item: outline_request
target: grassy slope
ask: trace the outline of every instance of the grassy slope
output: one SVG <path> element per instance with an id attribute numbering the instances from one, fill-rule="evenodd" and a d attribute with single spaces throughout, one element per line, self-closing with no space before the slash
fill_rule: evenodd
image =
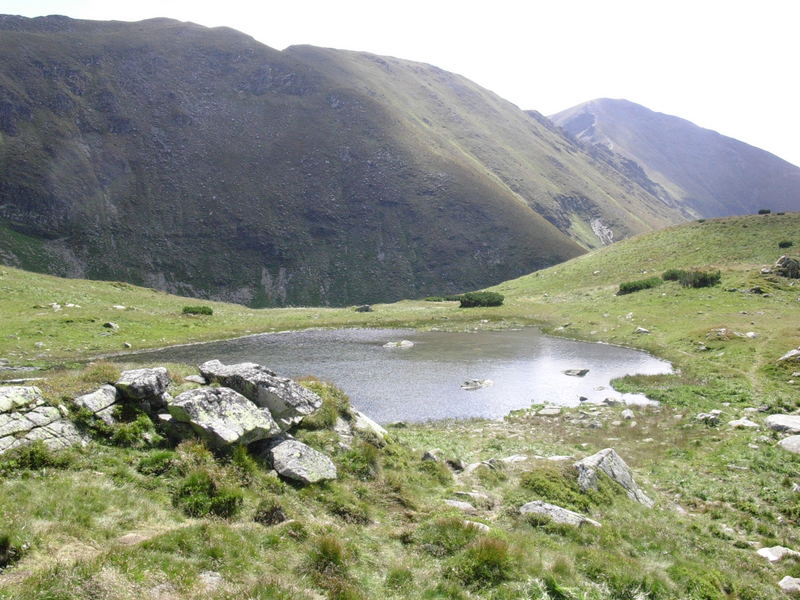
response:
<path id="1" fill-rule="evenodd" d="M 783 575 L 800 575 L 800 564 L 789 560 L 774 566 L 755 556 L 752 544 L 800 546 L 796 525 L 799 505 L 791 484 L 800 480 L 800 460 L 774 447 L 774 433 L 730 430 L 724 423 L 743 414 L 744 407 L 767 405 L 771 411 L 797 408 L 796 384 L 789 383 L 791 368 L 776 368 L 774 358 L 800 343 L 798 287 L 757 273 L 780 254 L 776 242 L 798 235 L 800 214 L 707 221 L 640 237 L 497 287 L 508 296 L 505 307 L 463 312 L 451 304 L 398 303 L 368 314 L 310 309 L 250 311 L 219 304 L 210 320 L 224 328 L 304 325 L 316 313 L 315 324 L 408 322 L 424 326 L 481 327 L 480 319 L 509 323 L 542 322 L 564 334 L 645 346 L 676 361 L 679 375 L 624 378 L 617 387 L 650 394 L 663 402 L 658 409 L 636 409 L 635 428 L 619 418 L 620 408 L 604 408 L 586 417 L 577 409 L 553 420 L 522 411 L 501 422 L 438 423 L 391 430 L 395 441 L 379 452 L 361 444 L 350 454 L 334 450 L 333 438 L 325 430 L 300 432 L 305 441 L 334 453 L 342 475 L 340 483 L 302 491 L 279 485 L 258 470 L 249 473 L 243 464 L 183 450 L 164 475 L 143 474 L 137 465 L 157 450 L 120 449 L 97 444 L 76 455 L 70 469 L 46 469 L 31 476 L 12 472 L 1 479 L 0 511 L 19 541 L 33 544 L 26 559 L 0 576 L 0 598 L 138 597 L 160 593 L 179 598 L 294 598 L 327 596 L 334 598 L 780 598 L 776 583 Z M 588 497 L 577 494 L 550 462 L 529 458 L 535 455 L 584 455 L 608 446 L 616 447 L 658 505 L 651 512 L 609 492 Z M 196 461 L 206 461 L 222 481 L 242 488 L 246 498 L 242 515 L 229 521 L 188 519 L 170 504 L 170 492 Z M 507 555 L 511 564 L 497 569 L 509 580 L 489 585 L 469 569 L 474 533 L 462 533 L 452 524 L 433 526 L 442 515 L 458 515 L 441 504 L 457 490 L 474 489 L 487 493 L 499 504 L 493 509 L 483 506 L 474 518 L 489 524 L 494 555 Z M 159 320 L 175 323 L 164 328 L 175 340 L 211 334 L 210 326 L 186 328 L 176 309 L 187 301 L 131 288 L 71 282 L 85 287 L 87 302 L 138 304 L 138 310 L 102 313 L 139 316 L 155 332 Z M 670 267 L 721 268 L 724 280 L 716 289 L 685 290 L 672 283 L 622 297 L 613 296 L 619 281 L 657 274 Z M 522 502 L 539 498 L 586 512 L 603 523 L 603 528 L 574 530 L 523 520 L 513 510 Z M 419 461 L 421 451 L 432 447 L 469 462 L 521 453 L 528 460 L 454 480 L 435 464 Z M 260 497 L 277 498 L 298 525 L 263 528 L 250 521 Z M 47 385 L 49 395 L 91 388 L 107 374 L 101 365 L 81 375 L 55 373 Z M 706 331 L 718 327 L 758 332 L 757 339 L 708 340 Z M 722 409 L 723 427 L 709 428 L 693 420 L 695 413 L 713 408 Z M 222 587 L 204 593 L 199 573 L 211 570 L 223 575 Z M 764 286 L 770 297 L 724 290 Z M 57 280 L 32 275 L 43 289 L 57 290 Z M 8 269 L 2 282 L 22 281 L 26 274 Z M 142 537 L 130 547 L 120 537 L 133 531 Z M 46 313 L 33 321 L 45 328 L 54 315 Z M 632 334 L 637 325 L 651 329 L 651 335 Z M 192 369 L 172 366 L 176 378 Z M 329 548 L 326 561 L 319 558 L 319 548 Z"/>

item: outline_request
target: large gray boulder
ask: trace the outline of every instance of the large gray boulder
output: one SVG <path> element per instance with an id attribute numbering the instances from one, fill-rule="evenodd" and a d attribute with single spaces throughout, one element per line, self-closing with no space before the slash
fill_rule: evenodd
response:
<path id="1" fill-rule="evenodd" d="M 218 448 L 234 444 L 245 444 L 270 438 L 278 434 L 280 430 L 268 411 L 258 407 L 239 393 L 227 387 L 192 389 L 176 397 L 168 406 L 169 413 L 177 422 L 189 424 L 198 435 L 208 441 L 210 446 Z"/>
<path id="2" fill-rule="evenodd" d="M 648 507 L 652 507 L 654 503 L 638 486 L 634 480 L 632 471 L 614 449 L 608 448 L 600 451 L 575 463 L 575 467 L 578 471 L 578 484 L 584 491 L 597 488 L 599 472 L 603 472 L 613 481 L 620 485 L 625 490 L 628 497 Z"/>
<path id="3" fill-rule="evenodd" d="M 322 399 L 315 393 L 307 389 L 288 378 L 282 377 L 264 366 L 253 363 L 243 363 L 225 366 L 219 360 L 213 360 L 200 365 L 200 372 L 210 382 L 215 382 L 235 390 L 249 399 L 260 407 L 267 408 L 283 431 L 297 423 L 305 416 L 313 413 L 321 407 Z"/>
<path id="4" fill-rule="evenodd" d="M 140 402 L 146 410 L 164 408 L 167 403 L 166 391 L 171 381 L 166 369 L 162 367 L 146 368 L 124 371 L 115 386 L 124 399 Z"/>
<path id="5" fill-rule="evenodd" d="M 765 424 L 771 429 L 778 432 L 782 432 L 792 434 L 796 434 L 800 433 L 800 415 L 780 414 L 774 414 L 769 416 L 765 420 Z"/>
<path id="6" fill-rule="evenodd" d="M 38 441 L 43 442 L 48 448 L 57 449 L 85 443 L 85 439 L 73 423 L 66 419 L 60 410 L 46 403 L 38 387 L 30 386 L 0 386 L 0 453 Z"/>
<path id="7" fill-rule="evenodd" d="M 353 430 L 369 436 L 373 436 L 379 441 L 383 442 L 388 434 L 385 428 L 384 428 L 360 411 L 350 408 L 351 421 L 350 424 Z"/>
<path id="8" fill-rule="evenodd" d="M 94 392 L 76 397 L 72 402 L 78 407 L 89 411 L 96 417 L 108 425 L 113 425 L 116 421 L 113 415 L 115 403 L 121 398 L 117 388 L 111 385 L 103 385 Z"/>
<path id="9" fill-rule="evenodd" d="M 270 442 L 266 447 L 264 454 L 277 473 L 282 476 L 306 484 L 314 483 L 324 480 L 337 479 L 337 471 L 335 465 L 328 456 L 288 436 L 282 436 Z"/>
<path id="10" fill-rule="evenodd" d="M 800 435 L 793 435 L 783 439 L 778 442 L 778 445 L 785 450 L 792 453 L 796 454 L 800 454 Z"/>
<path id="11" fill-rule="evenodd" d="M 600 523 L 573 511 L 551 504 L 538 500 L 524 504 L 519 510 L 521 514 L 538 514 L 546 516 L 556 523 L 577 526 L 587 524 L 597 527 L 601 527 Z"/>

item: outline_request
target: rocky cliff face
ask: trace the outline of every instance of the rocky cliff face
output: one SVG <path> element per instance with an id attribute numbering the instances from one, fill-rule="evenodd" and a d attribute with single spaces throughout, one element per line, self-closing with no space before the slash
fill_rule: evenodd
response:
<path id="1" fill-rule="evenodd" d="M 128 281 L 186 295 L 228 300 L 259 306 L 372 302 L 479 288 L 573 257 L 587 248 L 682 219 L 685 215 L 611 164 L 590 155 L 547 124 L 464 79 L 431 66 L 365 54 L 304 47 L 278 52 L 228 28 L 211 29 L 164 19 L 133 23 L 76 21 L 61 16 L 32 19 L 0 16 L 0 262 L 60 275 Z"/>
<path id="2" fill-rule="evenodd" d="M 584 144 L 589 151 L 609 156 L 616 155 L 618 161 L 626 159 L 639 167 L 647 179 L 651 179 L 666 193 L 699 216 L 712 217 L 754 213 L 766 207 L 775 211 L 800 210 L 800 169 L 770 153 L 673 116 L 655 112 L 626 100 L 599 99 L 582 104 L 552 116 L 553 122 L 574 139 Z M 660 191 L 651 189 L 656 195 Z"/>

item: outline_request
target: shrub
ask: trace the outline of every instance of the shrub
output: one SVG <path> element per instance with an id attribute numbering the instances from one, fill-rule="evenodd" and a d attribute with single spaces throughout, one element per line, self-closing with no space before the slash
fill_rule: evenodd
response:
<path id="1" fill-rule="evenodd" d="M 479 539 L 454 558 L 447 573 L 465 585 L 476 587 L 487 587 L 496 585 L 511 578 L 513 566 L 508 547 L 505 541 L 493 538 L 484 537 Z"/>
<path id="2" fill-rule="evenodd" d="M 769 209 L 759 209 L 758 212 L 759 215 L 766 215 L 771 213 L 771 210 Z"/>
<path id="3" fill-rule="evenodd" d="M 338 388 L 331 384 L 311 379 L 300 381 L 303 386 L 320 396 L 322 400 L 322 406 L 314 413 L 305 417 L 301 422 L 298 427 L 302 429 L 312 430 L 327 429 L 333 427 L 338 417 L 348 415 L 350 408 L 350 402 L 348 396 Z"/>
<path id="4" fill-rule="evenodd" d="M 721 274 L 720 271 L 713 272 L 693 271 L 689 271 L 687 272 L 683 272 L 679 279 L 679 283 L 684 287 L 700 288 L 713 286 L 719 283 L 721 278 Z"/>
<path id="5" fill-rule="evenodd" d="M 793 246 L 794 245 L 792 241 L 787 240 L 783 240 L 778 243 L 778 247 L 781 248 L 788 248 Z"/>
<path id="6" fill-rule="evenodd" d="M 208 306 L 199 305 L 195 306 L 184 306 L 182 310 L 182 314 L 199 315 L 213 315 L 213 309 Z"/>
<path id="7" fill-rule="evenodd" d="M 172 451 L 168 450 L 159 450 L 144 457 L 140 460 L 137 466 L 137 471 L 145 475 L 151 475 L 156 476 L 164 474 L 173 469 L 175 465 L 176 454 Z"/>
<path id="8" fill-rule="evenodd" d="M 413 581 L 413 574 L 411 570 L 405 567 L 392 567 L 387 573 L 385 580 L 386 587 L 390 589 L 396 590 L 408 587 Z"/>
<path id="9" fill-rule="evenodd" d="M 346 571 L 346 555 L 344 546 L 334 535 L 324 535 L 319 537 L 315 540 L 309 553 L 309 567 L 318 573 L 326 575 L 343 575 Z"/>
<path id="10" fill-rule="evenodd" d="M 417 529 L 413 536 L 414 541 L 420 545 L 423 550 L 436 557 L 451 556 L 473 541 L 478 535 L 478 529 L 458 518 L 442 518 L 424 524 Z"/>
<path id="11" fill-rule="evenodd" d="M 241 490 L 218 486 L 206 471 L 195 471 L 186 477 L 178 486 L 173 495 L 173 504 L 182 509 L 187 516 L 194 517 L 201 517 L 212 515 L 228 519 L 238 513 L 243 502 L 243 496 Z"/>
<path id="12" fill-rule="evenodd" d="M 31 444 L 8 451 L 0 456 L 0 475 L 7 475 L 15 471 L 32 470 L 39 470 L 47 468 L 65 469 L 71 467 L 73 456 L 65 452 L 55 452 L 51 450 L 41 441 L 37 441 Z"/>
<path id="13" fill-rule="evenodd" d="M 269 497 L 261 500 L 258 505 L 253 518 L 254 521 L 266 526 L 275 525 L 285 521 L 287 517 L 282 507 L 275 497 Z"/>
<path id="14" fill-rule="evenodd" d="M 504 299 L 504 295 L 494 292 L 469 292 L 460 296 L 460 308 L 479 307 L 488 307 L 499 306 L 503 304 Z"/>
<path id="15" fill-rule="evenodd" d="M 0 535 L 0 570 L 10 565 L 19 560 L 22 556 L 24 549 L 21 545 L 14 543 L 11 537 L 8 533 L 2 532 Z"/>
<path id="16" fill-rule="evenodd" d="M 655 287 L 661 284 L 662 282 L 661 278 L 657 277 L 652 277 L 647 279 L 637 280 L 620 283 L 619 289 L 616 295 L 625 295 L 646 289 Z"/>
<path id="17" fill-rule="evenodd" d="M 662 279 L 665 281 L 679 281 L 680 277 L 686 272 L 684 270 L 676 269 L 669 269 L 662 274 Z"/>

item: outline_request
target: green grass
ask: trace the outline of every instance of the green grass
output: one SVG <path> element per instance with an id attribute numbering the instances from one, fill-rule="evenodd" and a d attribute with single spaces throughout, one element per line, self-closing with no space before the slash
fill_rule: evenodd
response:
<path id="1" fill-rule="evenodd" d="M 255 311 L 214 303 L 214 317 L 223 330 L 193 329 L 191 335 L 224 335 L 228 327 L 304 326 L 308 314 L 325 326 L 407 324 L 461 329 L 539 323 L 558 334 L 644 347 L 674 361 L 679 372 L 669 375 L 625 377 L 614 383 L 618 390 L 646 393 L 662 405 L 634 409 L 636 426 L 620 418 L 621 407 L 579 407 L 554 418 L 519 410 L 502 421 L 443 421 L 393 429 L 383 448 L 358 439 L 351 449 L 341 448 L 329 427 L 347 407 L 347 397 L 322 381 L 305 383 L 325 396 L 324 410 L 296 436 L 333 456 L 340 480 L 302 489 L 280 481 L 244 451 L 215 455 L 194 441 L 175 448 L 117 446 L 101 438 L 84 448 L 53 454 L 37 449 L 0 458 L 0 514 L 10 546 L 26 549 L 0 576 L 0 597 L 20 599 L 105 597 L 111 600 L 146 597 L 161 586 L 179 600 L 206 595 L 211 598 L 518 598 L 779 599 L 777 583 L 785 574 L 800 575 L 800 564 L 790 559 L 775 566 L 755 555 L 754 545 L 800 547 L 800 504 L 792 485 L 800 480 L 800 459 L 776 447 L 777 436 L 768 431 L 732 430 L 725 423 L 746 414 L 761 423 L 764 414 L 743 412 L 748 407 L 765 407 L 767 412 L 798 408 L 797 384 L 789 383 L 794 367 L 775 364 L 776 357 L 800 343 L 800 288 L 758 270 L 778 258 L 777 243 L 800 225 L 798 215 L 711 220 L 630 240 L 498 287 L 507 298 L 503 306 L 462 311 L 455 302 L 408 302 L 376 307 L 375 313 L 311 309 Z M 585 494 L 576 486 L 572 461 L 554 462 L 539 457 L 570 455 L 579 458 L 607 447 L 616 448 L 656 506 L 651 510 L 633 502 L 607 479 L 596 492 Z M 218 489 L 234 489 L 242 500 L 237 515 L 189 517 L 176 498 L 192 473 L 205 472 Z M 80 369 L 47 372 L 42 387 L 51 403 L 113 379 L 121 366 L 97 362 Z M 614 295 L 619 282 L 671 269 L 721 270 L 721 286 L 683 289 L 676 281 L 622 297 Z M 139 316 L 143 329 L 177 318 L 185 300 L 130 287 L 121 303 L 138 308 L 118 314 Z M 576 510 L 600 522 L 602 527 L 575 528 L 523 517 L 517 510 L 522 503 L 539 499 Z M 473 463 L 522 453 L 528 459 L 456 476 L 444 464 L 421 460 L 424 450 L 438 447 L 444 457 Z M 488 500 L 471 500 L 478 512 L 467 516 L 443 503 L 458 491 L 486 493 Z M 35 289 L 51 279 L 6 269 L 6 274 Z M 714 408 L 723 410 L 718 428 L 695 421 L 695 414 Z M 209 593 L 200 586 L 205 570 L 219 573 L 224 583 Z M 67 281 L 95 296 L 111 285 Z M 47 327 L 52 313 L 35 310 L 33 327 Z M 167 364 L 177 381 L 194 368 Z M 490 526 L 488 535 L 463 523 L 466 518 Z M 757 284 L 770 296 L 741 292 Z M 65 334 L 52 326 L 53 349 Z M 174 341 L 192 340 L 188 332 L 177 332 Z M 634 334 L 640 325 L 653 333 Z M 277 509 L 289 520 L 278 523 Z M 757 332 L 752 339 L 734 333 Z"/>

